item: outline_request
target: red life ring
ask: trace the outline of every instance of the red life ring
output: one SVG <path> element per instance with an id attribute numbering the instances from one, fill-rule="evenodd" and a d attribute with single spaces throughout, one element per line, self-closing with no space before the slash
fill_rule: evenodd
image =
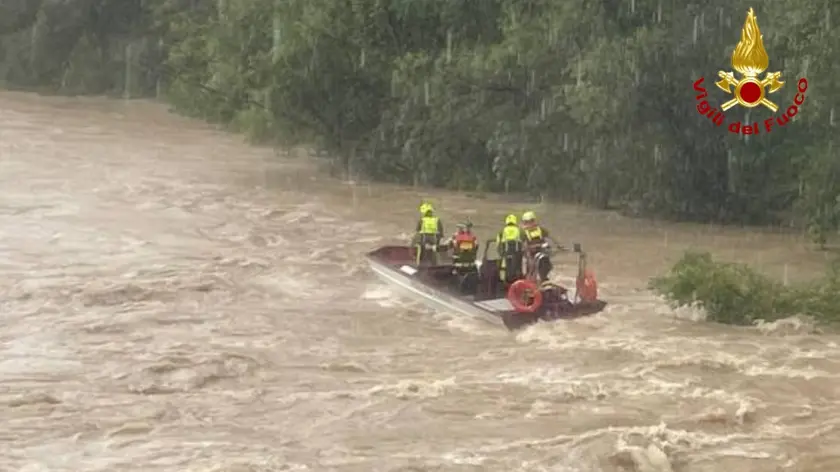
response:
<path id="1" fill-rule="evenodd" d="M 576 294 L 581 301 L 586 302 L 595 302 L 598 298 L 598 286 L 593 273 L 586 269 L 583 278 L 578 278 L 576 282 Z"/>
<path id="2" fill-rule="evenodd" d="M 543 300 L 543 295 L 536 283 L 527 279 L 521 279 L 514 282 L 509 288 L 507 294 L 507 298 L 513 306 L 516 311 L 520 313 L 534 313 L 541 307 Z"/>

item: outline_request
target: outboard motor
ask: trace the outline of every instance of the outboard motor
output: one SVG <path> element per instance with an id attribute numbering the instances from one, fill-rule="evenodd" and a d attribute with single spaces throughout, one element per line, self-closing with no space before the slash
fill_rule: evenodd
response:
<path id="1" fill-rule="evenodd" d="M 542 315 L 544 319 L 554 319 L 562 317 L 570 312 L 574 309 L 574 305 L 568 297 L 568 290 L 565 288 L 550 282 L 543 282 L 540 287 L 543 294 L 544 304 L 544 309 Z"/>

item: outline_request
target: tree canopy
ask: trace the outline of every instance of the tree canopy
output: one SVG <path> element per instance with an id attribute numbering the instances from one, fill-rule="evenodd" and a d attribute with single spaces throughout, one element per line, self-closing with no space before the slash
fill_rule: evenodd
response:
<path id="1" fill-rule="evenodd" d="M 526 192 L 536 197 L 561 199 L 600 207 L 619 206 L 633 212 L 670 218 L 760 224 L 797 223 L 806 225 L 820 242 L 840 225 L 840 162 L 833 147 L 838 86 L 840 30 L 830 27 L 840 4 L 826 0 L 768 0 L 756 6 L 742 1 L 679 2 L 672 0 L 245 0 L 236 2 L 199 0 L 76 0 L 63 2 L 0 0 L 0 79 L 8 86 L 40 87 L 76 93 L 129 92 L 135 96 L 160 92 L 180 112 L 245 130 L 255 139 L 316 145 L 332 156 L 337 171 L 380 180 L 469 190 Z M 726 122 L 759 123 L 759 136 L 734 135 L 699 114 L 694 83 L 702 76 L 710 105 L 717 108 L 732 97 L 715 87 L 719 71 L 732 71 L 731 54 L 739 40 L 747 9 L 754 6 L 770 61 L 768 72 L 780 71 L 785 85 L 770 97 L 783 113 L 794 101 L 800 76 L 809 80 L 804 102 L 791 122 L 767 134 L 762 123 L 774 115 L 768 109 L 735 107 L 726 112 Z"/>

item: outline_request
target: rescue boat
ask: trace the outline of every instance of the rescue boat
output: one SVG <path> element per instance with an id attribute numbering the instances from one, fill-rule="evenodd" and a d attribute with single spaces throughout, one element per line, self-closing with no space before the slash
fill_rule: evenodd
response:
<path id="1" fill-rule="evenodd" d="M 476 264 L 476 270 L 465 273 L 451 264 L 425 265 L 416 266 L 414 248 L 400 245 L 383 246 L 366 254 L 371 269 L 382 281 L 398 288 L 408 295 L 436 309 L 484 319 L 502 325 L 513 331 L 538 322 L 577 318 L 601 312 L 608 304 L 598 298 L 598 288 L 594 275 L 587 267 L 587 256 L 576 243 L 574 253 L 578 254 L 578 271 L 574 297 L 565 287 L 552 283 L 544 283 L 538 286 L 535 281 L 526 278 L 518 280 L 509 285 L 502 282 L 499 275 L 499 260 L 488 257 L 490 247 L 495 245 L 495 240 L 486 241 L 481 259 Z"/>

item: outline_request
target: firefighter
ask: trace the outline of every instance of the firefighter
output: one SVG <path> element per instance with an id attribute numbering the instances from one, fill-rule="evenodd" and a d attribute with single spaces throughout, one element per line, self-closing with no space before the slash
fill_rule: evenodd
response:
<path id="1" fill-rule="evenodd" d="M 428 203 L 423 203 L 420 207 L 421 218 L 417 222 L 415 233 L 416 263 L 419 266 L 422 262 L 437 265 L 437 255 L 440 243 L 444 235 L 443 224 L 435 214 L 433 206 Z"/>
<path id="2" fill-rule="evenodd" d="M 505 218 L 505 225 L 499 233 L 496 239 L 498 252 L 500 257 L 500 264 L 499 268 L 500 278 L 504 283 L 509 284 L 521 278 L 522 276 L 522 265 L 524 245 L 523 244 L 524 237 L 518 223 L 516 216 L 511 214 Z"/>
<path id="3" fill-rule="evenodd" d="M 468 221 L 467 223 L 458 224 L 456 232 L 449 241 L 449 245 L 452 250 L 453 265 L 458 273 L 466 273 L 476 271 L 476 261 L 479 248 L 479 244 L 475 235 L 472 231 L 472 223 Z"/>
<path id="4" fill-rule="evenodd" d="M 549 242 L 553 242 L 547 229 L 538 224 L 534 211 L 526 211 L 522 217 L 522 226 L 525 249 L 526 271 L 529 277 L 539 282 L 547 280 L 549 274 L 553 268 L 549 255 L 548 248 Z"/>

